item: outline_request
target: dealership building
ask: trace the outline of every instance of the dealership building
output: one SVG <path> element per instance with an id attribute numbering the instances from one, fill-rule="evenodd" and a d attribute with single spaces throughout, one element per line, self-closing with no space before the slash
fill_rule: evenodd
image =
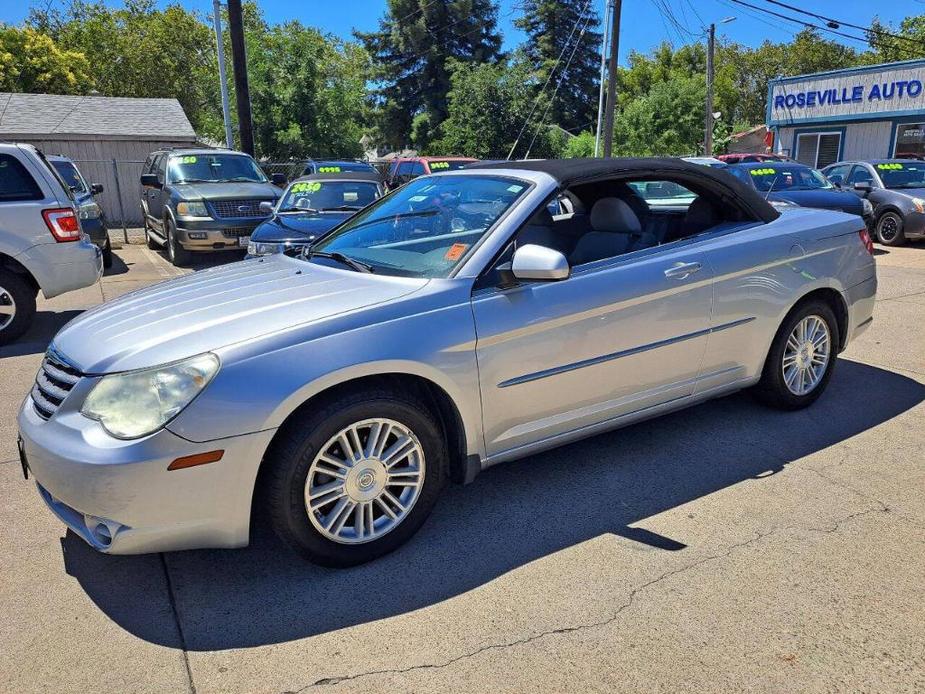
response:
<path id="1" fill-rule="evenodd" d="M 770 81 L 767 111 L 767 123 L 774 137 L 774 151 L 819 169 L 840 160 L 925 156 L 925 59 L 853 68 L 777 79 Z"/>

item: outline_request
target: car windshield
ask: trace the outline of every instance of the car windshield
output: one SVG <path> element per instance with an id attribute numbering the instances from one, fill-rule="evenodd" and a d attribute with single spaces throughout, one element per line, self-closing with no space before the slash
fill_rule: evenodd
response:
<path id="1" fill-rule="evenodd" d="M 171 155 L 168 166 L 168 183 L 215 182 L 230 182 L 234 181 L 263 183 L 269 181 L 255 161 L 246 155 L 234 154 L 198 154 L 194 155 Z"/>
<path id="2" fill-rule="evenodd" d="M 54 160 L 50 162 L 54 168 L 69 187 L 74 191 L 80 193 L 84 193 L 89 190 L 75 166 L 69 161 Z"/>
<path id="3" fill-rule="evenodd" d="M 876 164 L 875 166 L 886 188 L 891 189 L 916 188 L 925 188 L 925 162 L 889 162 Z"/>
<path id="4" fill-rule="evenodd" d="M 373 272 L 380 274 L 433 278 L 447 276 L 465 257 L 494 224 L 528 190 L 529 182 L 497 176 L 452 175 L 439 177 L 426 176 L 415 179 L 356 215 L 311 247 L 311 252 L 341 255 L 369 266 Z"/>
<path id="5" fill-rule="evenodd" d="M 768 163 L 764 166 L 749 169 L 748 174 L 757 190 L 761 192 L 776 191 L 786 191 L 831 189 L 835 187 L 818 171 L 809 167 L 777 164 Z"/>
<path id="6" fill-rule="evenodd" d="M 280 202 L 277 212 L 343 210 L 359 210 L 371 203 L 379 197 L 379 188 L 375 182 L 359 181 L 315 181 L 297 181 L 290 185 Z"/>
<path id="7" fill-rule="evenodd" d="M 315 173 L 322 173 L 360 172 L 374 172 L 375 170 L 373 166 L 365 162 L 336 161 L 328 162 L 321 161 L 315 163 Z M 306 167 L 308 171 L 312 167 Z"/>
<path id="8" fill-rule="evenodd" d="M 458 170 L 463 168 L 472 163 L 472 160 L 429 160 L 428 165 L 431 172 L 435 173 L 443 171 Z"/>

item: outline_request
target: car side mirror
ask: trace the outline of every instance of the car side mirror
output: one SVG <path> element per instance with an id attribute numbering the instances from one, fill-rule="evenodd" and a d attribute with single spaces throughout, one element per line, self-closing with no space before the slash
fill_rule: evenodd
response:
<path id="1" fill-rule="evenodd" d="M 274 210 L 274 203 L 270 201 L 261 201 L 259 204 L 259 210 L 264 213 L 268 215 L 272 214 Z"/>
<path id="2" fill-rule="evenodd" d="M 287 179 L 285 175 L 281 173 L 273 173 L 271 176 L 271 181 L 274 185 L 278 187 L 282 187 L 286 185 Z"/>
<path id="3" fill-rule="evenodd" d="M 872 189 L 872 185 L 868 182 L 856 182 L 853 186 L 856 191 L 865 193 L 869 193 Z"/>
<path id="4" fill-rule="evenodd" d="M 512 258 L 510 272 L 514 279 L 523 280 L 556 281 L 566 279 L 570 276 L 570 267 L 567 259 L 561 252 L 543 246 L 532 244 L 526 244 L 516 249 Z"/>
<path id="5" fill-rule="evenodd" d="M 160 183 L 156 174 L 147 174 L 141 174 L 141 185 L 146 186 L 158 188 L 162 187 Z"/>
<path id="6" fill-rule="evenodd" d="M 100 194 L 104 192 L 104 185 L 96 183 L 90 186 L 90 190 L 91 194 L 95 195 Z"/>

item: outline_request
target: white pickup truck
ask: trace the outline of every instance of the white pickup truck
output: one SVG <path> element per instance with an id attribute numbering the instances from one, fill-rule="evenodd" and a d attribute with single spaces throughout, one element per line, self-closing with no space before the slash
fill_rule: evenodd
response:
<path id="1" fill-rule="evenodd" d="M 0 346 L 13 341 L 27 330 L 35 314 L 37 293 L 41 291 L 46 298 L 91 285 L 98 281 L 102 272 L 102 256 L 98 249 L 82 231 L 72 192 L 39 150 L 28 144 L 0 143 Z"/>

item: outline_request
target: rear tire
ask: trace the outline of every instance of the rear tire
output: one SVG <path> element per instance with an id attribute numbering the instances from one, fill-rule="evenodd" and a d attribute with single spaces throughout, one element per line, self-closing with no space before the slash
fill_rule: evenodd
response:
<path id="1" fill-rule="evenodd" d="M 347 567 L 371 561 L 400 547 L 420 528 L 432 510 L 448 478 L 446 445 L 442 428 L 432 416 L 427 406 L 412 395 L 381 390 L 358 390 L 340 396 L 301 415 L 281 432 L 266 458 L 265 498 L 273 528 L 280 538 L 309 561 L 330 567 Z M 390 460 L 389 453 L 402 451 L 409 450 Z M 346 451 L 342 439 L 355 453 Z"/>
<path id="2" fill-rule="evenodd" d="M 894 247 L 903 245 L 906 241 L 903 228 L 903 219 L 897 212 L 891 211 L 886 211 L 877 220 L 875 229 L 877 238 L 881 244 L 888 246 Z"/>
<path id="3" fill-rule="evenodd" d="M 113 256 L 111 242 L 107 236 L 106 244 L 102 251 L 103 266 L 107 269 L 111 268 L 113 263 Z"/>
<path id="4" fill-rule="evenodd" d="M 32 323 L 36 309 L 36 293 L 21 275 L 4 269 L 0 269 L 0 346 L 10 343 L 22 335 Z"/>
<path id="5" fill-rule="evenodd" d="M 181 267 L 187 265 L 191 262 L 191 253 L 182 247 L 176 237 L 176 231 L 172 223 L 169 218 L 164 220 L 164 227 L 167 240 L 166 245 L 170 262 L 177 267 Z"/>
<path id="6" fill-rule="evenodd" d="M 821 300 L 812 300 L 798 306 L 787 315 L 774 338 L 762 372 L 761 379 L 753 391 L 760 401 L 768 406 L 784 410 L 798 410 L 811 405 L 825 390 L 834 370 L 840 339 L 837 320 L 831 307 Z"/>

